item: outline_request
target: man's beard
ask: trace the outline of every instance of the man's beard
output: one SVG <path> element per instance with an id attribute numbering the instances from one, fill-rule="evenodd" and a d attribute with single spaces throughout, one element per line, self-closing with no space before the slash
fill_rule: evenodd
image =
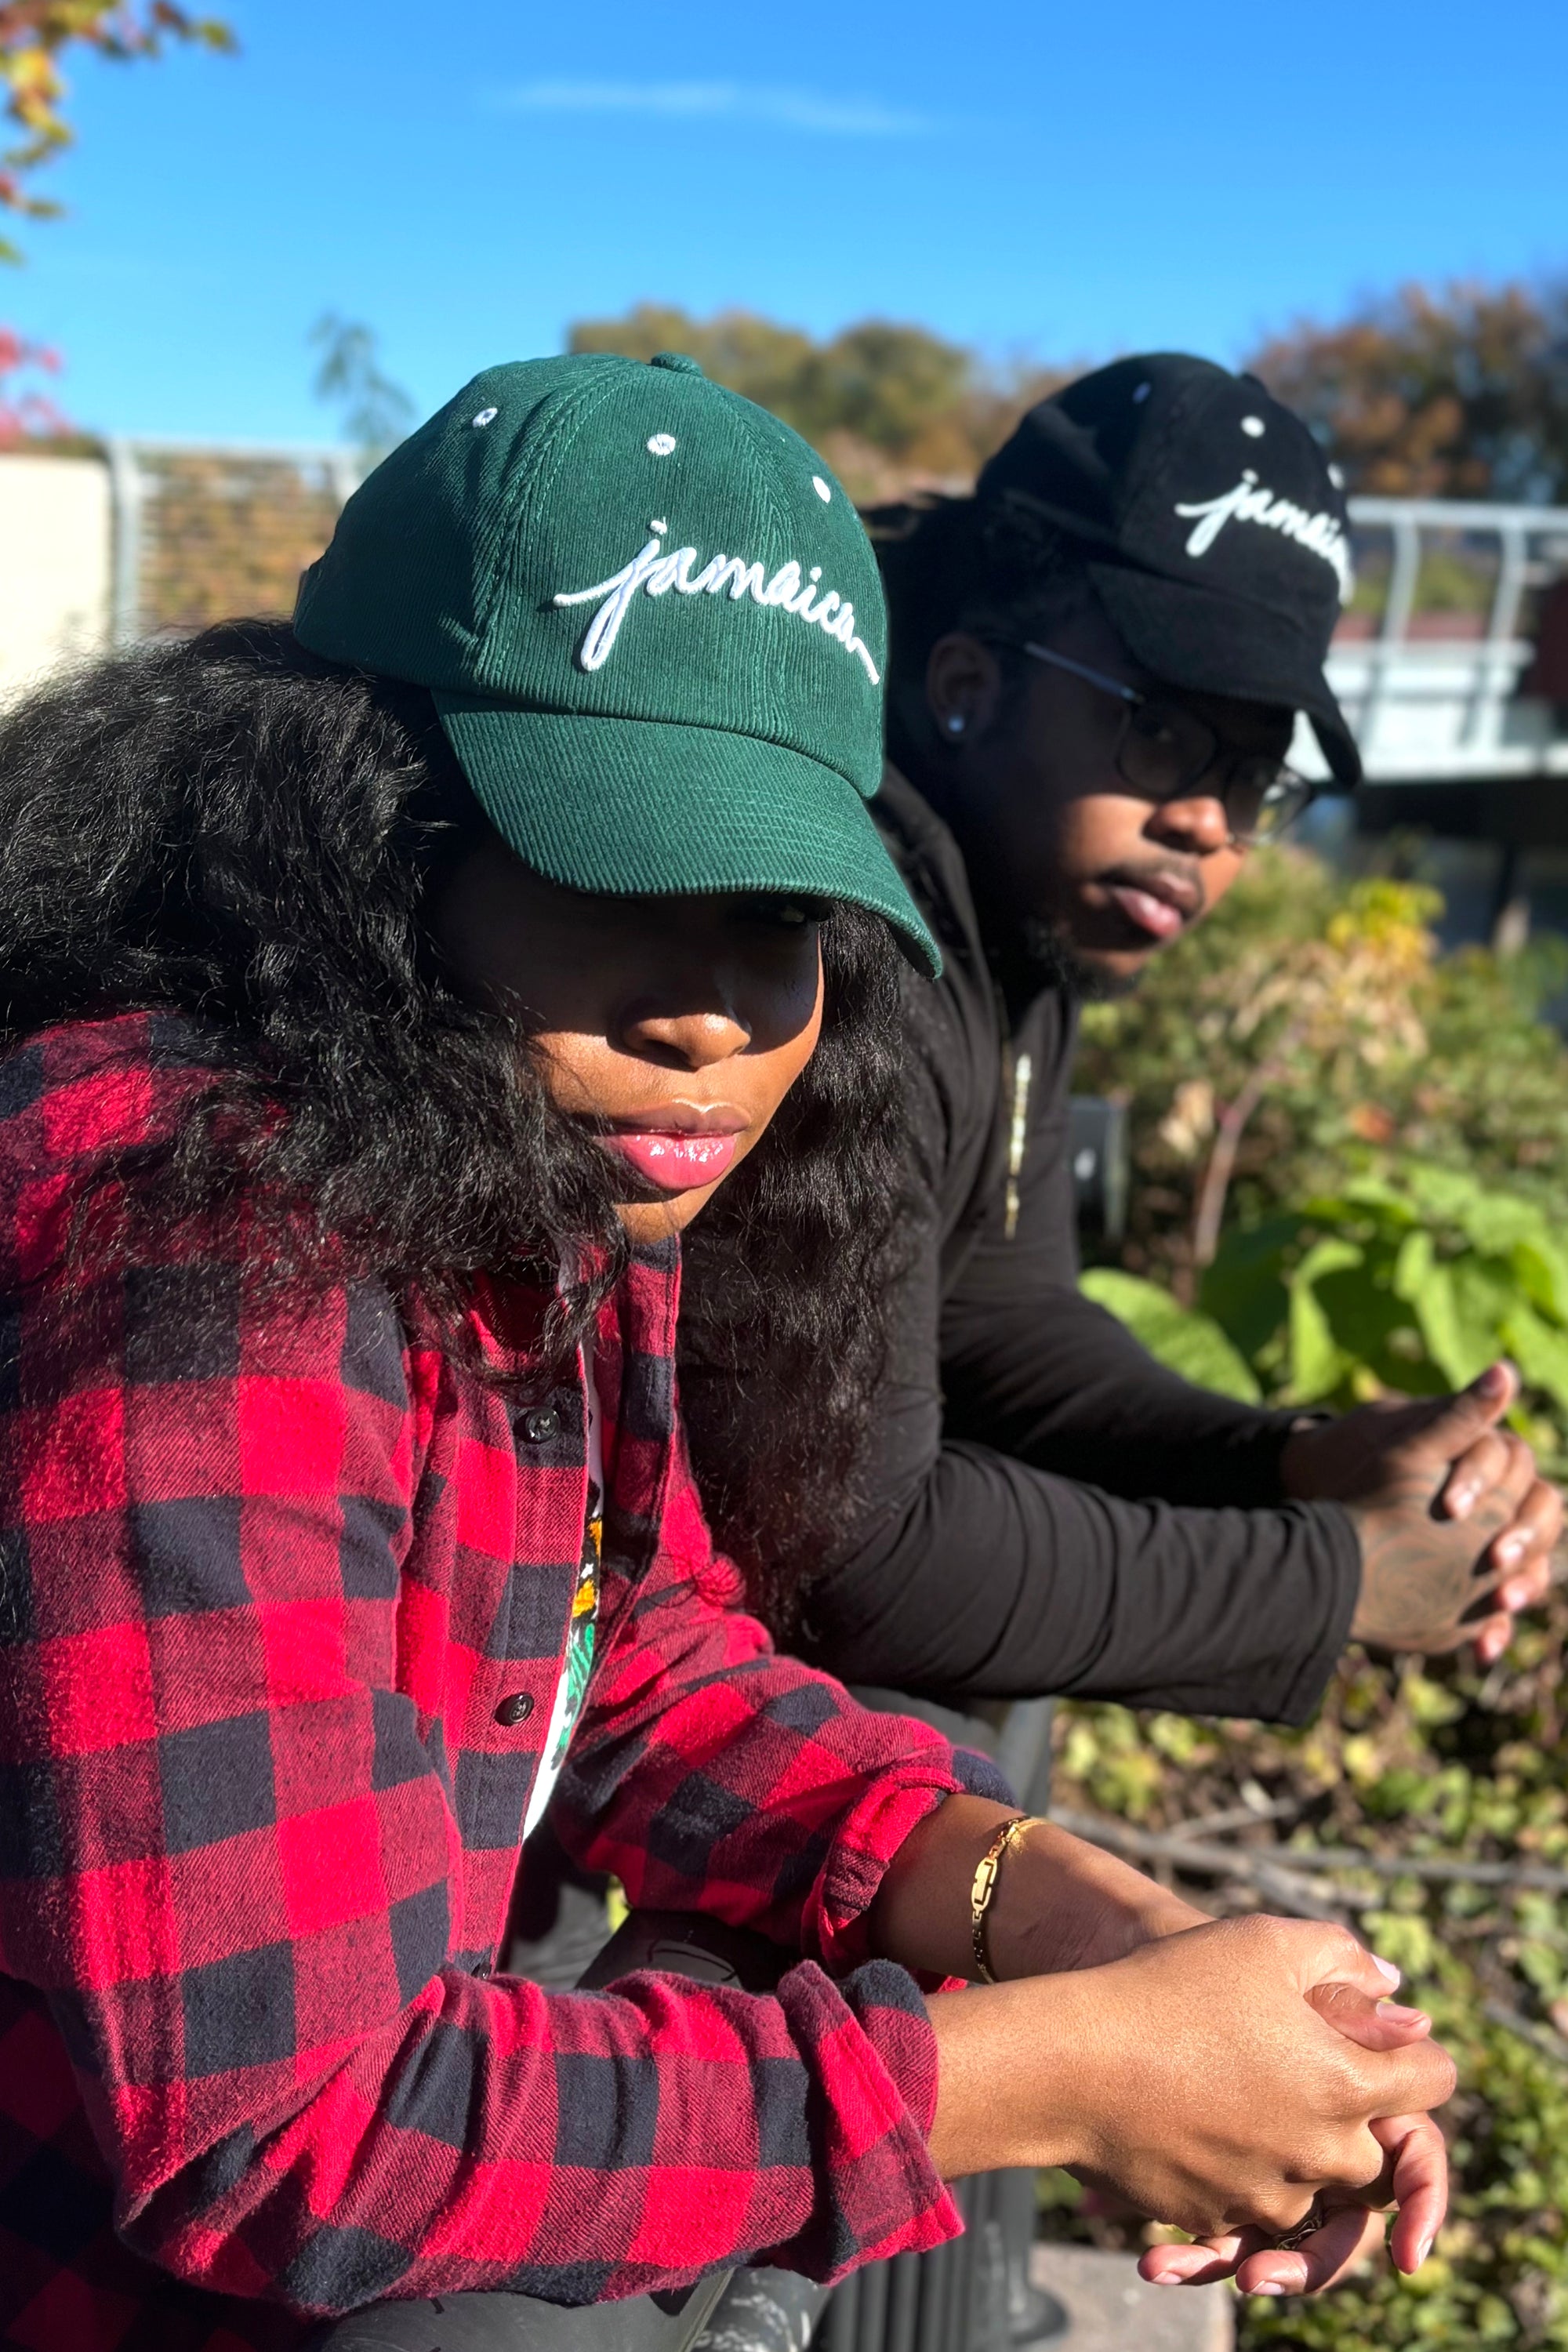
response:
<path id="1" fill-rule="evenodd" d="M 1121 998 L 1135 990 L 1142 977 L 1141 971 L 1120 975 L 1091 964 L 1076 953 L 1068 940 L 1046 919 L 1030 915 L 1022 918 L 1018 933 L 1021 954 L 1037 988 L 1058 987 L 1081 1003 L 1109 1002 Z"/>

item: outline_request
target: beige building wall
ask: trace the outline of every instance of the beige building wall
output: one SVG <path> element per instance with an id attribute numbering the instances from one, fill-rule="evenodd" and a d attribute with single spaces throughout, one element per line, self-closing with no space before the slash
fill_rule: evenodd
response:
<path id="1" fill-rule="evenodd" d="M 90 655 L 105 646 L 110 634 L 112 530 L 109 469 L 97 458 L 0 455 L 0 698 L 6 698 L 64 661 Z"/>

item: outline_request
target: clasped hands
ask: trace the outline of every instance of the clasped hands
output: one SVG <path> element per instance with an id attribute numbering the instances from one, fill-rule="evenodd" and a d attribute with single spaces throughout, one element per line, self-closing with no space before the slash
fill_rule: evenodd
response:
<path id="1" fill-rule="evenodd" d="M 1042 1824 L 1013 1846 L 986 1922 L 995 1986 L 930 1996 L 940 2071 L 931 2151 L 944 2177 L 1004 2166 L 1061 2166 L 1191 2235 L 1194 2243 L 1150 2248 L 1139 2265 L 1147 2279 L 1178 2284 L 1233 2276 L 1244 2293 L 1304 2293 L 1326 2288 L 1386 2238 L 1393 2262 L 1408 2273 L 1425 2260 L 1447 2209 L 1446 2147 L 1431 2112 L 1451 2095 L 1456 2072 L 1422 2011 L 1392 2001 L 1398 1976 L 1338 1926 L 1260 1916 L 1215 1921 L 1110 1855 Z M 1499 1425 L 1517 1393 L 1517 1375 L 1500 1362 L 1454 1397 L 1377 1403 L 1292 1433 L 1281 1453 L 1281 1483 L 1292 1497 L 1340 1501 L 1355 1524 L 1363 1562 L 1353 1635 L 1394 1651 L 1438 1653 L 1471 1641 L 1483 1664 L 1501 1656 L 1516 1613 L 1544 1597 L 1563 1509 L 1523 1441 Z M 974 1869 L 1008 1811 L 984 1800 L 952 1796 L 912 1832 L 889 1869 L 868 1921 L 876 1948 L 909 1967 L 948 1977 L 969 1976 L 968 1891 Z"/>
<path id="2" fill-rule="evenodd" d="M 930 2149 L 944 2178 L 1000 2167 L 1061 2166 L 1197 2241 L 1148 2250 L 1140 2265 L 1148 2279 L 1178 2284 L 1234 2275 L 1244 2293 L 1309 2293 L 1328 2285 L 1385 2237 L 1385 2208 L 1396 2207 L 1389 2252 L 1406 2273 L 1424 2260 L 1447 2209 L 1447 2169 L 1443 2138 L 1429 2112 L 1451 2095 L 1456 2072 L 1423 2013 L 1390 2000 L 1398 1976 L 1338 1926 L 1260 1916 L 1215 1921 L 1121 1862 L 1050 1825 L 1037 1825 L 1011 1850 L 988 1918 L 988 1949 L 998 1983 L 927 1999 L 938 2046 L 939 2090 Z M 967 1883 L 1007 1810 L 982 1799 L 952 1796 L 915 1830 L 890 1866 L 869 1918 L 875 1948 L 907 1966 L 946 1976 L 967 1975 Z"/>
<path id="3" fill-rule="evenodd" d="M 1457 1395 L 1414 1401 L 1379 1401 L 1325 1423 L 1301 1425 L 1288 1437 L 1280 1461 L 1282 1486 L 1292 1499 L 1341 1501 L 1355 1522 L 1363 1550 L 1362 1587 L 1352 1632 L 1360 1640 L 1393 1650 L 1437 1654 L 1471 1641 L 1483 1665 L 1495 1662 L 1508 1646 L 1515 1614 L 1542 1600 L 1550 1580 L 1552 1551 L 1562 1531 L 1563 1502 L 1558 1491 L 1538 1476 L 1530 1445 L 1499 1424 L 1519 1391 L 1513 1368 L 1499 1361 Z"/>

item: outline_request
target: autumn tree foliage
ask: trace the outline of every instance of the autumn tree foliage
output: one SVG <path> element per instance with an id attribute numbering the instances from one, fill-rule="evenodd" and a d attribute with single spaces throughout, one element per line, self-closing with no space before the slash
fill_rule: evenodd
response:
<path id="1" fill-rule="evenodd" d="M 1384 495 L 1559 501 L 1568 499 L 1568 286 L 1455 282 L 1436 290 L 1414 284 L 1363 305 L 1337 325 L 1301 320 L 1264 346 L 1250 364 L 1277 394 L 1305 415 L 1332 450 L 1352 489 Z"/>
<path id="2" fill-rule="evenodd" d="M 0 106 L 14 142 L 0 152 L 0 211 L 33 219 L 56 215 L 60 207 L 33 193 L 32 175 L 73 141 L 66 110 L 68 90 L 62 62 L 70 50 L 88 50 L 121 62 L 158 56 L 171 42 L 187 42 L 224 50 L 235 46 L 230 29 L 214 18 L 196 16 L 169 0 L 0 0 Z M 15 245 L 0 237 L 0 258 L 18 259 Z"/>
<path id="3" fill-rule="evenodd" d="M 62 61 L 73 48 L 123 62 L 158 56 L 170 42 L 187 42 L 224 50 L 235 46 L 228 27 L 215 19 L 195 16 L 171 0 L 0 0 L 0 114 L 11 143 L 0 147 L 0 214 L 35 219 L 58 215 L 60 206 L 33 192 L 33 175 L 73 142 L 66 110 L 68 91 Z M 61 364 L 55 352 L 0 324 L 0 450 L 30 441 L 57 445 L 72 428 L 38 379 L 57 375 Z M 16 262 L 21 257 L 13 241 L 0 235 L 0 261 Z"/>
<path id="4" fill-rule="evenodd" d="M 707 374 L 778 414 L 823 450 L 855 496 L 867 500 L 894 495 L 911 484 L 966 487 L 985 457 L 1007 436 L 1021 410 L 1067 379 L 1073 371 L 1024 366 L 1003 372 L 989 370 L 975 352 L 918 326 L 877 320 L 859 321 L 826 341 L 736 308 L 702 320 L 676 307 L 644 302 L 619 319 L 578 321 L 570 331 L 569 348 L 580 352 L 613 352 L 646 360 L 660 350 L 679 350 L 700 361 Z"/>
<path id="5" fill-rule="evenodd" d="M 1340 322 L 1299 321 L 1267 342 L 1248 364 L 1308 419 L 1341 464 L 1352 489 L 1391 495 L 1539 500 L 1568 499 L 1568 286 L 1456 282 L 1436 289 L 1412 285 L 1360 305 Z M 914 482 L 963 488 L 1027 406 L 1079 371 L 1037 363 L 998 372 L 972 350 L 918 326 L 868 319 L 826 340 L 737 308 L 701 320 L 674 306 L 643 303 L 618 318 L 579 321 L 570 331 L 570 348 L 648 357 L 663 348 L 689 352 L 711 376 L 778 413 L 823 449 L 858 498 L 892 496 Z"/>
<path id="6" fill-rule="evenodd" d="M 10 329 L 0 324 L 0 452 L 32 439 L 57 440 L 70 430 L 69 424 L 38 379 L 58 375 L 61 364 L 58 354 L 49 347 L 28 342 Z"/>

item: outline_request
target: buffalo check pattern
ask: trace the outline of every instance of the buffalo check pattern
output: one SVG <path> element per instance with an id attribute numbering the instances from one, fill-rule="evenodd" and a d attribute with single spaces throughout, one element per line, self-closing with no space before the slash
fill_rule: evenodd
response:
<path id="1" fill-rule="evenodd" d="M 110 1153 L 157 1137 L 201 1073 L 198 1042 L 156 1016 L 130 1015 L 35 1036 L 0 1066 L 0 2345 L 43 2352 L 227 2352 L 298 2345 L 312 2322 L 383 2298 L 500 2287 L 573 2304 L 673 2287 L 735 2257 L 784 2263 L 827 2279 L 867 2259 L 941 2242 L 958 2224 L 924 2145 L 935 2095 L 934 2045 L 914 1979 L 867 1953 L 861 1923 L 889 1860 L 920 1818 L 960 1786 L 1005 1795 L 986 1767 L 919 1724 L 862 1711 L 829 1679 L 775 1654 L 710 1542 L 677 1432 L 672 1372 L 679 1275 L 675 1250 L 641 1252 L 601 1317 L 595 1350 L 607 1483 L 598 1654 L 551 1818 L 570 1853 L 648 1906 L 695 1908 L 765 1933 L 803 1955 L 769 1998 L 642 1973 L 597 1993 L 556 1995 L 496 1970 L 584 1544 L 587 1474 L 582 1378 L 526 1406 L 463 1367 L 373 1283 L 270 1304 L 240 1266 L 187 1233 L 63 1276 L 64 1234 Z M 475 1300 L 475 1335 L 504 1370 L 531 1360 L 546 1299 L 499 1284 Z"/>

